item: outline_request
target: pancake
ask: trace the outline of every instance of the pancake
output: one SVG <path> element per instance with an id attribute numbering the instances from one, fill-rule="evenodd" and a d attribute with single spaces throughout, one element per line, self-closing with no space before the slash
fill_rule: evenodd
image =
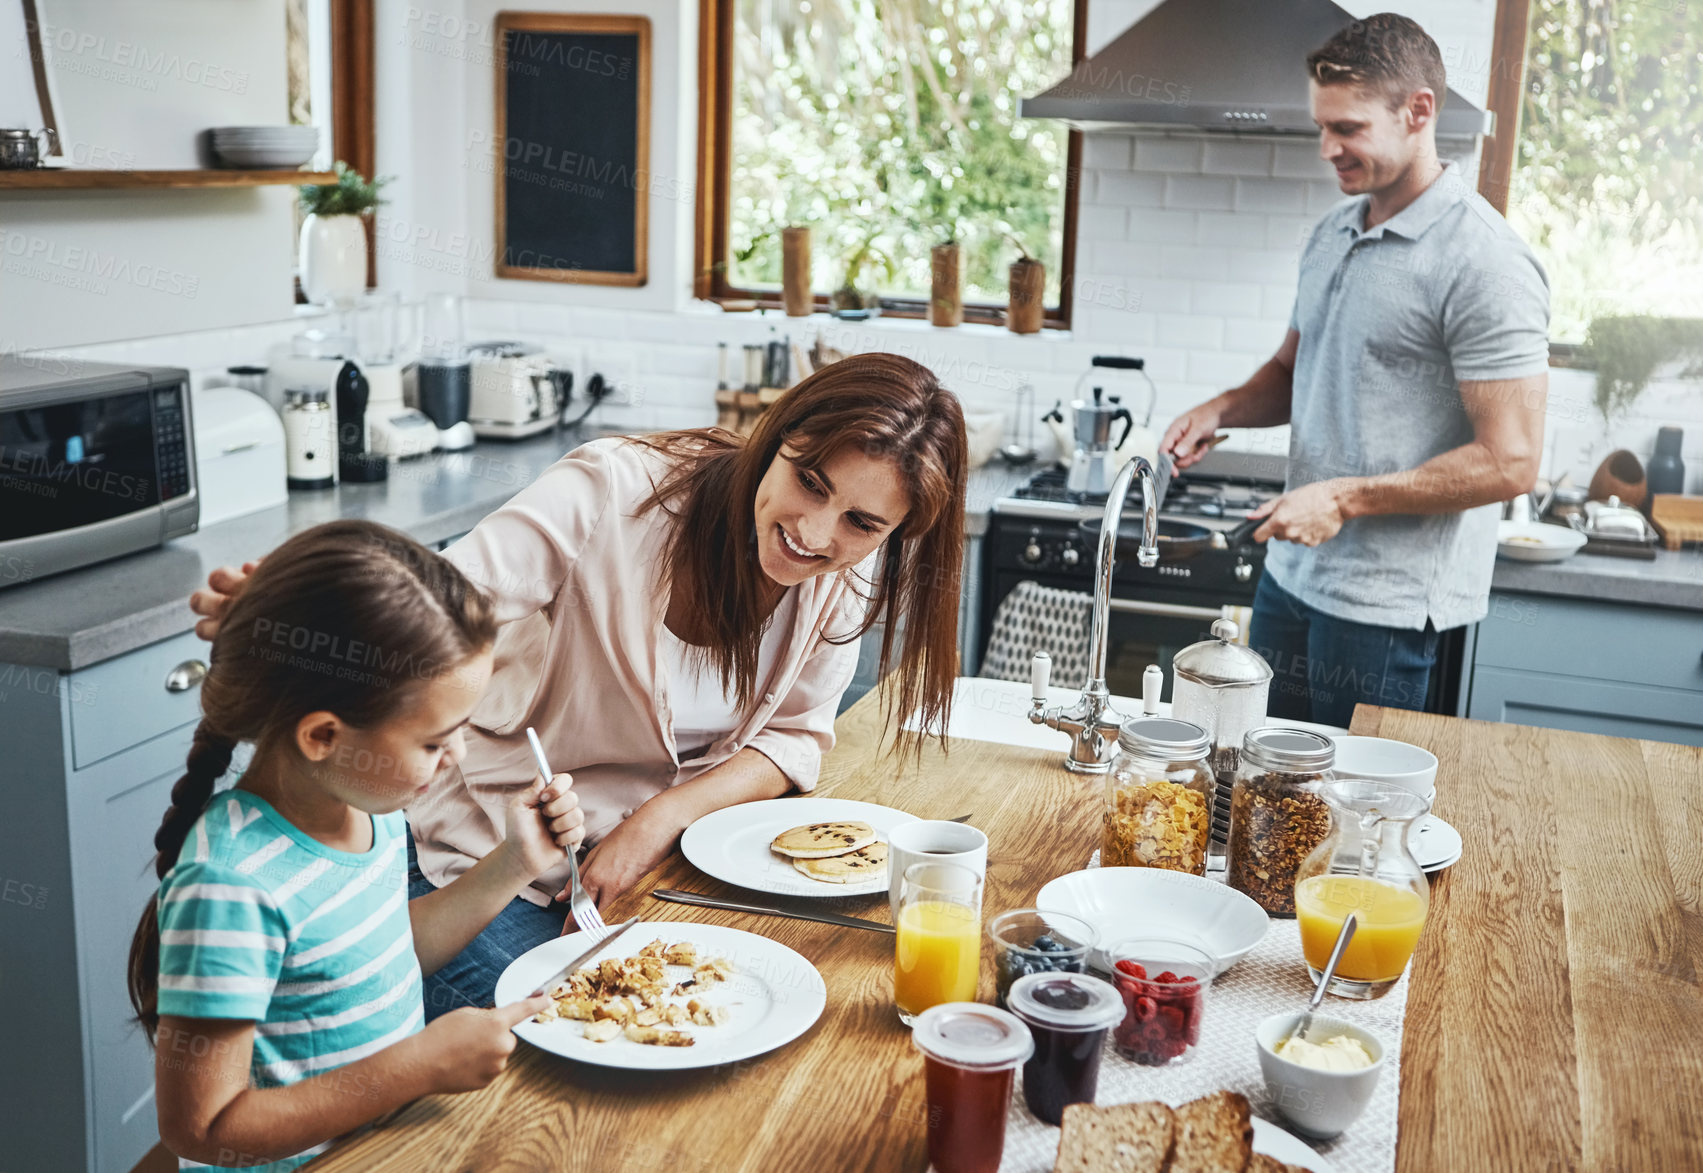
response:
<path id="1" fill-rule="evenodd" d="M 841 855 L 823 858 L 801 858 L 793 860 L 793 866 L 801 873 L 815 880 L 833 883 L 856 883 L 886 875 L 888 846 L 885 842 L 877 841 L 867 846 Z"/>
<path id="2" fill-rule="evenodd" d="M 878 841 L 873 828 L 867 823 L 856 821 L 837 821 L 811 824 L 792 828 L 775 837 L 770 848 L 777 853 L 795 859 L 816 859 L 841 855 L 864 848 Z"/>

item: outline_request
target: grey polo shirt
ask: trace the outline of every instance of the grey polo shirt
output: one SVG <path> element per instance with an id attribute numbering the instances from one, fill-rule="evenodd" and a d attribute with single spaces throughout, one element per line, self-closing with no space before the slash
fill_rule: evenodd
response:
<path id="1" fill-rule="evenodd" d="M 1303 253 L 1291 327 L 1300 333 L 1293 384 L 1288 489 L 1340 476 L 1366 476 L 1411 469 L 1473 439 L 1474 429 L 1462 401 L 1458 382 L 1522 378 L 1547 373 L 1549 298 L 1547 277 L 1532 251 L 1451 164 L 1411 205 L 1370 231 L 1362 231 L 1369 196 L 1349 198 L 1320 220 Z M 1283 589 L 1327 615 L 1397 629 L 1449 629 L 1485 616 L 1494 557 L 1498 505 L 1445 514 L 1369 516 L 1348 521 L 1335 538 L 1311 549 L 1289 542 L 1271 542 L 1265 569 Z"/>

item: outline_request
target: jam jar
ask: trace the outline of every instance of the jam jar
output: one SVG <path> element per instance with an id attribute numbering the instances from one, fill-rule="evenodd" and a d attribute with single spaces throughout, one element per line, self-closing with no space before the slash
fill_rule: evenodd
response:
<path id="1" fill-rule="evenodd" d="M 1212 823 L 1213 775 L 1208 760 L 1212 742 L 1203 728 L 1190 722 L 1146 715 L 1127 720 L 1121 726 L 1118 751 L 1108 770 L 1101 850 L 1101 866 L 1157 867 L 1204 876 Z"/>
<path id="2" fill-rule="evenodd" d="M 1250 731 L 1245 737 L 1233 786 L 1228 851 L 1228 884 L 1254 899 L 1269 915 L 1295 917 L 1295 884 L 1301 864 L 1330 834 L 1334 820 L 1321 791 L 1333 778 L 1334 744 L 1328 737 L 1308 731 L 1268 726 Z"/>

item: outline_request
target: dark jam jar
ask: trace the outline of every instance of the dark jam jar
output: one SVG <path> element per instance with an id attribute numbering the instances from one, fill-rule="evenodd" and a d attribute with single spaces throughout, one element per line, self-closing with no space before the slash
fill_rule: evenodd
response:
<path id="1" fill-rule="evenodd" d="M 1094 1102 L 1103 1046 L 1107 1031 L 1123 1019 L 1126 1005 L 1116 988 L 1101 979 L 1081 973 L 1036 973 L 1019 978 L 1009 989 L 1008 1005 L 1027 1025 L 1034 1040 L 1034 1051 L 1023 1068 L 1023 1092 L 1030 1111 L 1038 1118 L 1050 1124 L 1059 1125 L 1066 1105 Z"/>
<path id="2" fill-rule="evenodd" d="M 1023 1022 L 1008 1012 L 978 1003 L 941 1003 L 922 1012 L 913 1024 L 913 1042 L 924 1056 L 927 1111 L 927 1142 L 930 1161 L 936 1173 L 995 1173 L 1002 1159 L 1007 1111 L 1010 1102 L 1015 1071 L 1034 1051 L 1030 1032 Z"/>

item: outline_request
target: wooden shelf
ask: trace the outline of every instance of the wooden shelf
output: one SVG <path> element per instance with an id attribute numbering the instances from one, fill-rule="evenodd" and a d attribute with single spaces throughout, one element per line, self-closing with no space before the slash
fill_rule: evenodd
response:
<path id="1" fill-rule="evenodd" d="M 252 187 L 270 185 L 328 184 L 338 182 L 334 173 L 287 170 L 234 170 L 200 169 L 134 171 L 83 169 L 43 169 L 0 170 L 0 190 L 137 189 Z"/>

